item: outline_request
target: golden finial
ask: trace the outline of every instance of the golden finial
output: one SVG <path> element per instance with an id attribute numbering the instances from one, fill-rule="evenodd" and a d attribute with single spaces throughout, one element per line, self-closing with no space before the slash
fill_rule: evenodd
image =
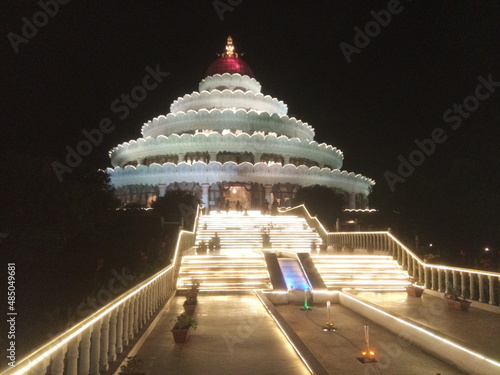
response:
<path id="1" fill-rule="evenodd" d="M 227 39 L 227 43 L 225 49 L 227 50 L 221 56 L 221 57 L 234 58 L 238 58 L 238 53 L 234 52 L 234 47 L 233 43 L 232 38 L 230 35 Z"/>

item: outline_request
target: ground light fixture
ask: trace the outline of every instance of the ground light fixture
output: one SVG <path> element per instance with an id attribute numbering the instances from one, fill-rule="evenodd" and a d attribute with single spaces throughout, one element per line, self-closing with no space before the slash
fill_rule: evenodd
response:
<path id="1" fill-rule="evenodd" d="M 361 352 L 361 356 L 357 357 L 356 358 L 362 363 L 374 363 L 379 361 L 376 359 L 374 350 L 370 348 L 369 335 L 369 325 L 365 323 L 364 327 L 365 343 L 365 349 Z"/>
<path id="2" fill-rule="evenodd" d="M 302 308 L 300 309 L 303 310 L 313 310 L 309 307 L 308 298 L 308 289 L 304 289 L 304 293 L 305 297 L 304 300 L 304 304 Z"/>
<path id="3" fill-rule="evenodd" d="M 327 301 L 326 305 L 327 307 L 327 321 L 326 326 L 323 327 L 323 331 L 329 332 L 336 331 L 336 329 L 334 326 L 333 321 L 332 323 L 331 318 L 330 309 L 331 305 L 330 301 Z"/>

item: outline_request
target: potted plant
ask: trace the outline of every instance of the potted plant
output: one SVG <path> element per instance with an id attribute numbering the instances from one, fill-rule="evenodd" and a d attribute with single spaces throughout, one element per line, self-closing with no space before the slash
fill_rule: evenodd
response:
<path id="1" fill-rule="evenodd" d="M 414 278 L 412 276 L 410 279 L 411 284 L 407 286 L 406 287 L 406 291 L 408 295 L 408 296 L 417 297 L 421 297 L 424 291 L 424 287 L 422 283 L 414 282 Z"/>
<path id="2" fill-rule="evenodd" d="M 262 240 L 262 244 L 263 248 L 271 248 L 272 246 L 270 236 L 270 229 L 268 228 L 262 228 L 261 232 Z"/>
<path id="3" fill-rule="evenodd" d="M 175 323 L 171 331 L 173 335 L 175 343 L 185 343 L 189 336 L 191 329 L 197 329 L 198 321 L 190 315 L 184 312 L 175 318 Z"/>
<path id="4" fill-rule="evenodd" d="M 185 301 L 183 305 L 185 312 L 190 315 L 193 315 L 198 301 L 197 297 L 199 290 L 200 282 L 196 279 L 193 278 L 191 284 L 190 288 L 187 291 L 185 297 L 186 297 Z"/>
<path id="5" fill-rule="evenodd" d="M 445 294 L 445 297 L 448 307 L 454 309 L 464 311 L 468 311 L 468 310 L 470 306 L 471 302 L 464 299 L 460 298 L 454 289 L 450 289 L 449 293 Z"/>
<path id="6" fill-rule="evenodd" d="M 146 375 L 146 372 L 141 371 L 142 362 L 144 362 L 142 360 L 135 356 L 130 356 L 132 357 L 126 357 L 125 361 L 126 363 L 127 364 L 121 366 L 120 368 L 119 375 Z"/>

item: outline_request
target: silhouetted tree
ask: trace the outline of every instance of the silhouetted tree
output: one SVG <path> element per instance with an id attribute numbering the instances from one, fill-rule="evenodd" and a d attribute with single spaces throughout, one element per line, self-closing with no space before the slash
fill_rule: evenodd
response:
<path id="1" fill-rule="evenodd" d="M 312 186 L 304 187 L 299 190 L 293 200 L 293 205 L 305 204 L 311 215 L 316 215 L 323 225 L 330 229 L 334 226 L 337 219 L 340 215 L 345 204 L 344 196 L 332 189 L 325 186 L 313 185 Z"/>

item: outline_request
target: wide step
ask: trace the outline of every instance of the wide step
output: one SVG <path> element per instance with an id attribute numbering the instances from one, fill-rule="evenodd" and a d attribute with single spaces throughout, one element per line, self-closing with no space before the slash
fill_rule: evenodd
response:
<path id="1" fill-rule="evenodd" d="M 182 260 L 177 287 L 180 290 L 188 288 L 193 278 L 197 279 L 200 283 L 200 290 L 237 290 L 270 289 L 270 279 L 263 256 L 249 256 L 245 257 L 233 256 L 219 256 L 199 255 L 197 256 L 184 256 Z"/>
<path id="2" fill-rule="evenodd" d="M 349 288 L 361 290 L 403 290 L 409 283 L 409 279 L 407 271 L 401 270 L 396 261 L 389 256 L 371 255 L 313 255 L 311 256 L 317 268 L 327 287 L 331 289 L 336 289 Z"/>

